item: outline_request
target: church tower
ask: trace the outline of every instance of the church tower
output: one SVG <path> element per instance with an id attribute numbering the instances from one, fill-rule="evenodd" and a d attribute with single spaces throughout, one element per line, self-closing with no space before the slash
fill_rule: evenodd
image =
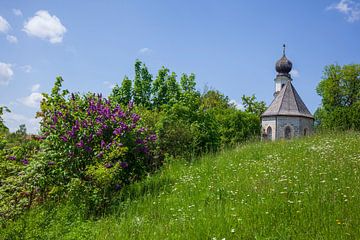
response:
<path id="1" fill-rule="evenodd" d="M 275 67 L 277 74 L 275 80 L 275 86 L 274 99 L 265 112 L 261 115 L 262 129 L 262 139 L 274 140 L 283 138 L 288 139 L 307 135 L 313 133 L 313 126 L 314 118 L 300 97 L 293 85 L 290 73 L 292 68 L 292 64 L 290 60 L 288 60 L 285 54 L 285 45 L 283 45 L 283 55 L 276 63 Z"/>

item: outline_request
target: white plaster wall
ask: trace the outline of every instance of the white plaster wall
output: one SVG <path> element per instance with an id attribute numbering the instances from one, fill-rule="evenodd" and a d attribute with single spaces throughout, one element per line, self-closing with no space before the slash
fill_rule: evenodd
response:
<path id="1" fill-rule="evenodd" d="M 300 126 L 299 117 L 282 116 L 278 116 L 277 119 L 277 138 L 275 139 L 281 139 L 285 138 L 285 129 L 288 125 L 291 129 L 291 136 L 294 137 L 299 136 L 300 129 L 299 128 Z"/>
<path id="2" fill-rule="evenodd" d="M 284 139 L 285 137 L 285 129 L 288 125 L 289 126 L 291 130 L 291 137 L 299 137 L 303 136 L 304 130 L 305 129 L 307 129 L 307 135 L 309 135 L 313 133 L 313 119 L 295 116 L 272 116 L 270 117 L 263 117 L 262 120 L 262 133 L 266 131 L 269 126 L 272 128 L 272 140 L 280 139 Z"/>
<path id="3" fill-rule="evenodd" d="M 262 132 L 265 131 L 265 134 L 268 127 L 270 126 L 272 129 L 272 140 L 275 140 L 276 138 L 276 118 L 274 117 L 263 117 L 262 120 Z"/>

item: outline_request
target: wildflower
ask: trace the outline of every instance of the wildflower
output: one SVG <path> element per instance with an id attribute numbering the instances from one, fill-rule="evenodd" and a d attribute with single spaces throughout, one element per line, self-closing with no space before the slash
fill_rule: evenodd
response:
<path id="1" fill-rule="evenodd" d="M 8 156 L 8 159 L 13 161 L 16 160 L 16 156 Z"/>
<path id="2" fill-rule="evenodd" d="M 49 161 L 48 164 L 48 166 L 52 166 L 56 164 L 55 163 L 54 161 Z"/>

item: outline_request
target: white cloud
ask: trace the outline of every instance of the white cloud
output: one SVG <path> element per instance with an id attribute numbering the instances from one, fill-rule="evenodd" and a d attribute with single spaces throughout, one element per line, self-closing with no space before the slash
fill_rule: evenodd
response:
<path id="1" fill-rule="evenodd" d="M 23 65 L 25 66 L 21 66 L 20 69 L 25 72 L 28 73 L 30 73 L 32 70 L 32 66 L 30 65 Z"/>
<path id="2" fill-rule="evenodd" d="M 111 89 L 115 87 L 115 84 L 112 83 L 107 81 L 104 81 L 103 84 L 107 86 L 107 87 Z"/>
<path id="3" fill-rule="evenodd" d="M 21 98 L 17 100 L 26 106 L 33 108 L 38 108 L 40 105 L 40 103 L 43 98 L 42 94 L 38 92 L 34 92 L 29 95 L 29 96 L 22 98 Z"/>
<path id="4" fill-rule="evenodd" d="M 143 48 L 138 51 L 140 55 L 141 54 L 149 54 L 153 52 L 153 50 L 149 48 Z"/>
<path id="5" fill-rule="evenodd" d="M 23 15 L 21 10 L 19 9 L 12 9 L 14 15 L 17 16 L 22 16 Z"/>
<path id="6" fill-rule="evenodd" d="M 296 78 L 300 77 L 300 74 L 298 70 L 296 69 L 292 69 L 290 73 L 291 75 L 292 76 Z"/>
<path id="7" fill-rule="evenodd" d="M 8 85 L 8 84 L 10 80 L 14 74 L 13 69 L 12 71 L 12 66 L 13 65 L 1 62 L 0 63 L 0 85 Z"/>
<path id="8" fill-rule="evenodd" d="M 233 99 L 229 101 L 229 104 L 233 105 L 237 108 L 235 109 L 243 110 L 244 108 L 242 104 L 237 102 L 237 101 Z"/>
<path id="9" fill-rule="evenodd" d="M 40 125 L 40 119 L 33 118 L 24 116 L 24 115 L 11 112 L 9 113 L 5 113 L 3 117 L 6 126 L 9 127 L 10 131 L 13 132 L 17 130 L 19 126 L 19 125 L 24 124 L 26 125 L 27 131 L 29 133 L 38 133 Z"/>
<path id="10" fill-rule="evenodd" d="M 18 40 L 15 36 L 11 35 L 7 35 L 6 38 L 8 41 L 8 42 L 13 43 L 17 43 L 18 41 Z"/>
<path id="11" fill-rule="evenodd" d="M 360 20 L 360 3 L 350 0 L 340 0 L 340 2 L 333 4 L 328 7 L 327 6 L 327 10 L 335 10 L 345 15 L 346 20 L 349 22 L 354 22 Z"/>
<path id="12" fill-rule="evenodd" d="M 23 31 L 24 31 L 30 36 L 38 37 L 45 40 L 49 40 L 52 43 L 59 43 L 63 41 L 63 37 L 67 30 L 62 24 L 60 20 L 55 15 L 51 16 L 48 11 L 42 10 L 36 12 L 35 16 L 31 17 L 24 25 Z"/>
<path id="13" fill-rule="evenodd" d="M 31 87 L 31 91 L 34 92 L 38 91 L 40 87 L 40 84 L 36 84 Z"/>
<path id="14" fill-rule="evenodd" d="M 7 33 L 8 31 L 11 27 L 9 23 L 8 23 L 6 19 L 1 16 L 0 17 L 0 32 Z"/>

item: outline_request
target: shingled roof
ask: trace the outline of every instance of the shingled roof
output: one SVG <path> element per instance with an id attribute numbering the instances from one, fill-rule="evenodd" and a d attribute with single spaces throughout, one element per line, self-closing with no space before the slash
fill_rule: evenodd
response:
<path id="1" fill-rule="evenodd" d="M 290 79 L 281 90 L 275 98 L 267 109 L 262 115 L 262 117 L 269 116 L 300 116 L 310 118 L 314 118 L 307 108 L 292 84 Z"/>

